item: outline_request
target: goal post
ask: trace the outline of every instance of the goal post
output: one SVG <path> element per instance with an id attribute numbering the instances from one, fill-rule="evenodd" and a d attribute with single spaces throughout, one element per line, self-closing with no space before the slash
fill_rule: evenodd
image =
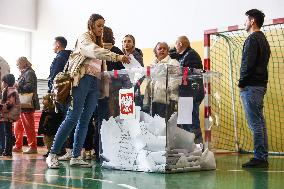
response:
<path id="1" fill-rule="evenodd" d="M 251 152 L 253 149 L 253 142 L 251 132 L 248 128 L 239 93 L 238 83 L 242 52 L 244 42 L 248 35 L 242 26 L 238 25 L 235 25 L 220 29 L 218 28 L 204 31 L 204 69 L 219 72 L 223 75 L 218 83 L 213 82 L 208 79 L 204 78 L 205 96 L 204 104 L 205 108 L 204 115 L 205 141 L 205 146 L 210 146 L 215 149 L 244 152 Z M 264 101 L 264 114 L 266 119 L 266 123 L 268 131 L 268 140 L 270 153 L 284 153 L 284 18 L 279 18 L 266 21 L 261 29 L 266 36 L 271 48 L 271 54 L 268 67 L 269 78 L 266 95 Z"/>

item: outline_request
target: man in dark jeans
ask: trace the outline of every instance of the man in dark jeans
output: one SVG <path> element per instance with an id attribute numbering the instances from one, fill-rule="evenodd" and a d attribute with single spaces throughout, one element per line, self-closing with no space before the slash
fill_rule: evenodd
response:
<path id="1" fill-rule="evenodd" d="M 51 93 L 53 89 L 53 81 L 56 75 L 60 72 L 62 72 L 68 60 L 69 56 L 72 52 L 69 50 L 65 50 L 65 49 L 67 45 L 67 41 L 64 37 L 60 36 L 56 37 L 55 37 L 54 41 L 53 48 L 54 53 L 56 53 L 56 56 L 50 66 L 50 73 L 48 79 L 48 93 Z M 48 121 L 53 124 L 45 124 L 50 126 L 51 127 L 44 128 L 43 124 L 41 124 L 39 130 L 45 135 L 44 142 L 45 140 L 45 145 L 50 146 L 51 146 L 52 142 L 57 130 L 61 123 L 64 119 L 67 109 L 67 105 L 56 104 L 56 106 L 59 112 L 58 113 L 53 110 L 53 112 L 51 113 L 47 111 L 42 111 L 41 119 L 43 123 L 47 116 L 49 116 L 49 117 Z M 43 157 L 47 157 L 49 153 L 49 148 L 48 151 Z M 63 152 L 65 151 L 64 149 Z"/>
<path id="2" fill-rule="evenodd" d="M 204 97 L 204 92 L 203 79 L 201 75 L 199 77 L 197 76 L 193 78 L 187 79 L 187 85 L 180 85 L 179 96 L 184 97 L 192 96 L 193 98 L 192 124 L 184 124 L 180 126 L 187 131 L 191 132 L 195 134 L 195 143 L 203 143 L 202 132 L 200 126 L 199 111 L 199 107 Z M 186 36 L 179 36 L 175 44 L 175 49 L 169 50 L 169 54 L 172 59 L 177 59 L 182 67 L 187 67 L 190 69 L 203 69 L 203 67 L 200 55 L 193 49 L 191 48 L 189 40 Z"/>
<path id="3" fill-rule="evenodd" d="M 268 168 L 268 151 L 267 130 L 263 113 L 263 102 L 264 96 L 266 92 L 268 79 L 268 68 L 267 68 L 271 52 L 269 44 L 264 34 L 260 29 L 263 25 L 265 14 L 257 9 L 252 9 L 244 13 L 247 17 L 245 24 L 245 30 L 250 34 L 247 38 L 244 43 L 243 49 L 241 66 L 240 71 L 240 77 L 238 85 L 240 89 L 240 93 L 243 105 L 249 128 L 251 129 L 253 135 L 254 147 L 254 157 L 250 159 L 247 163 L 243 164 L 242 167 L 251 168 Z"/>

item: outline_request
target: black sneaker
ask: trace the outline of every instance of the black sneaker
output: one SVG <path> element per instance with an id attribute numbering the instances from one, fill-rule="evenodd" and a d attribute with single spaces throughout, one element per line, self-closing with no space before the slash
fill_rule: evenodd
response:
<path id="1" fill-rule="evenodd" d="M 267 160 L 260 160 L 255 158 L 251 158 L 249 162 L 242 164 L 242 167 L 245 168 L 268 168 L 269 165 Z"/>
<path id="2" fill-rule="evenodd" d="M 2 157 L 12 157 L 12 153 L 8 153 L 4 152 L 2 153 Z"/>
<path id="3" fill-rule="evenodd" d="M 43 154 L 43 157 L 46 158 L 47 158 L 50 152 L 49 150 L 46 154 Z"/>

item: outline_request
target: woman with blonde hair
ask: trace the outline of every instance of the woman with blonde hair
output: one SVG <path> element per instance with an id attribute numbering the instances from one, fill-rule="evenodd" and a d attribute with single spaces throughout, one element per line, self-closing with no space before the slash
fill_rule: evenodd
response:
<path id="1" fill-rule="evenodd" d="M 15 84 L 19 94 L 29 93 L 33 93 L 32 102 L 31 101 L 32 106 L 29 108 L 21 108 L 20 118 L 15 124 L 14 130 L 16 139 L 14 149 L 13 147 L 13 152 L 22 152 L 23 140 L 23 135 L 24 129 L 27 136 L 28 144 L 29 148 L 23 153 L 28 154 L 32 154 L 37 153 L 37 142 L 35 128 L 34 118 L 34 114 L 35 110 L 39 110 L 40 108 L 38 96 L 37 91 L 37 77 L 34 70 L 32 69 L 32 65 L 26 57 L 20 57 L 17 61 L 17 66 L 20 72 L 20 76 L 16 84 Z"/>
<path id="2" fill-rule="evenodd" d="M 73 52 L 69 58 L 69 65 L 68 70 L 71 75 L 73 75 L 74 80 L 72 84 L 72 90 L 73 106 L 68 111 L 65 119 L 60 126 L 57 132 L 49 155 L 46 160 L 46 162 L 49 168 L 59 168 L 59 163 L 57 154 L 59 154 L 64 143 L 74 127 L 75 129 L 72 156 L 70 162 L 70 166 L 92 167 L 89 163 L 82 160 L 81 152 L 86 136 L 90 120 L 92 115 L 95 110 L 100 93 L 100 74 L 104 68 L 104 61 L 110 61 L 115 62 L 120 61 L 125 63 L 129 63 L 129 57 L 125 55 L 119 55 L 103 48 L 102 36 L 105 20 L 100 14 L 92 14 L 89 19 L 88 24 L 88 31 L 79 36 Z M 83 57 L 82 62 L 71 61 L 77 57 Z"/>

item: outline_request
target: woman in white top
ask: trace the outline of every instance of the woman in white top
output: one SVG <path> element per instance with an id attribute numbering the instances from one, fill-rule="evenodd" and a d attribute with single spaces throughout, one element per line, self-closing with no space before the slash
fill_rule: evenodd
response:
<path id="1" fill-rule="evenodd" d="M 153 65 L 158 64 L 162 64 L 160 63 L 167 64 L 177 66 L 179 66 L 179 62 L 175 59 L 171 59 L 169 55 L 169 47 L 167 43 L 165 42 L 158 42 L 155 47 L 153 51 L 154 51 L 155 57 L 154 62 L 153 60 Z"/>
<path id="2" fill-rule="evenodd" d="M 143 103 L 146 110 L 150 107 L 151 104 L 152 108 L 152 115 L 158 114 L 160 116 L 164 118 L 166 118 L 166 106 L 170 104 L 170 96 L 166 97 L 166 74 L 167 70 L 174 70 L 172 69 L 174 68 L 178 68 L 179 64 L 178 60 L 173 59 L 172 60 L 168 54 L 169 50 L 169 45 L 165 42 L 158 42 L 153 50 L 155 55 L 155 58 L 152 65 L 150 65 L 154 68 L 151 70 L 153 70 L 151 74 L 154 74 L 155 76 L 152 80 L 148 82 L 146 89 Z M 167 69 L 167 67 L 171 68 Z M 152 99 L 149 98 L 152 97 Z"/>
<path id="3" fill-rule="evenodd" d="M 103 29 L 105 21 L 101 15 L 97 14 L 93 14 L 89 19 L 88 24 L 88 31 L 79 36 L 73 52 L 69 58 L 69 64 L 68 71 L 74 79 L 72 83 L 73 85 L 72 91 L 73 103 L 73 107 L 68 110 L 66 117 L 60 126 L 57 132 L 49 155 L 46 160 L 46 162 L 49 168 L 59 168 L 59 164 L 57 154 L 59 154 L 64 143 L 74 127 L 76 127 L 75 130 L 72 155 L 70 162 L 70 166 L 92 167 L 90 164 L 82 160 L 81 152 L 85 138 L 87 133 L 88 125 L 92 115 L 95 110 L 100 93 L 100 74 L 104 69 L 105 60 L 115 62 L 120 61 L 124 63 L 129 63 L 129 57 L 125 55 L 119 55 L 103 48 L 102 37 Z"/>

